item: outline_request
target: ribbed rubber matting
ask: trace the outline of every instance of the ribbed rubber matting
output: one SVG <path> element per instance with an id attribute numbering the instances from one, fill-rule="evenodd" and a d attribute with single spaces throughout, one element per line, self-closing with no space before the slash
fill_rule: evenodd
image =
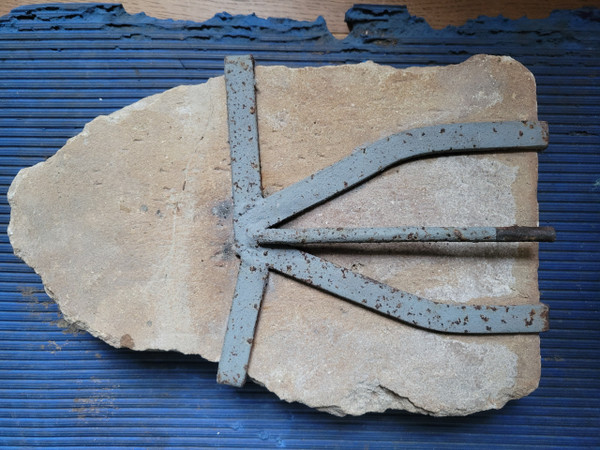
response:
<path id="1" fill-rule="evenodd" d="M 0 445 L 7 447 L 44 445 L 58 448 L 94 446 L 156 447 L 240 447 L 396 448 L 571 447 L 600 447 L 599 315 L 600 123 L 600 13 L 596 10 L 557 12 L 545 20 L 478 19 L 458 28 L 434 31 L 422 20 L 410 17 L 403 7 L 354 7 L 346 15 L 353 32 L 342 42 L 331 37 L 323 21 L 305 22 L 221 14 L 204 23 L 159 20 L 125 13 L 119 5 L 57 4 L 18 8 L 0 21 L 0 227 Z M 18 170 L 51 156 L 95 116 L 109 113 L 141 98 L 181 84 L 199 83 L 222 73 L 224 55 L 253 52 L 259 64 L 313 65 L 351 63 L 369 60 L 397 66 L 455 64 L 476 53 L 509 54 L 524 64 L 537 76 L 540 119 L 550 122 L 551 145 L 540 157 L 539 195 L 541 224 L 556 226 L 558 242 L 540 245 L 540 285 L 543 301 L 551 306 L 551 331 L 542 335 L 542 377 L 539 389 L 529 397 L 509 403 L 504 409 L 461 418 L 433 418 L 399 412 L 339 418 L 296 404 L 287 404 L 253 383 L 240 390 L 215 384 L 216 364 L 172 353 L 142 353 L 113 349 L 93 337 L 67 329 L 55 305 L 44 293 L 38 276 L 14 256 L 5 231 L 10 217 L 5 193 Z"/>

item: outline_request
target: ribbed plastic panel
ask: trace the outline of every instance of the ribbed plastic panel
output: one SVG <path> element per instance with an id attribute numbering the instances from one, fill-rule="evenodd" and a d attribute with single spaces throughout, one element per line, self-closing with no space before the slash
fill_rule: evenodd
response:
<path id="1" fill-rule="evenodd" d="M 434 31 L 422 20 L 410 17 L 404 8 L 357 6 L 346 14 L 353 33 L 341 42 L 332 37 L 321 19 L 313 23 L 222 14 L 204 23 L 152 19 L 142 15 L 128 15 L 117 5 L 59 4 L 20 8 L 0 19 L 0 182 L 3 195 L 0 210 L 0 444 L 6 447 L 45 445 L 58 448 L 96 446 L 153 447 L 203 447 L 434 448 L 531 447 L 600 447 L 599 381 L 600 157 L 600 13 L 596 10 L 557 12 L 545 20 L 478 19 L 460 27 Z M 5 231 L 10 216 L 5 194 L 18 170 L 51 156 L 95 116 L 109 113 L 141 98 L 181 84 L 201 83 L 222 73 L 224 55 L 253 52 L 259 64 L 311 65 L 351 63 L 369 60 L 397 66 L 455 64 L 476 53 L 509 54 L 532 70 L 538 82 L 539 116 L 550 123 L 551 145 L 540 157 L 539 196 L 541 224 L 556 226 L 558 242 L 540 245 L 540 285 L 543 301 L 551 306 L 551 331 L 542 335 L 542 377 L 539 389 L 529 397 L 509 403 L 504 409 L 461 418 L 433 418 L 399 412 L 340 418 L 278 400 L 274 395 L 251 383 L 239 391 L 215 383 L 216 364 L 172 353 L 142 353 L 113 349 L 93 337 L 66 328 L 56 306 L 44 293 L 39 277 L 14 256 Z"/>

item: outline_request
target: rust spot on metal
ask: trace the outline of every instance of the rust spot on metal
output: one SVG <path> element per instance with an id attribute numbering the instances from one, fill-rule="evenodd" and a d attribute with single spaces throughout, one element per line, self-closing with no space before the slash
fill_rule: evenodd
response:
<path id="1" fill-rule="evenodd" d="M 496 227 L 496 240 L 502 242 L 554 242 L 556 238 L 556 233 L 553 227 L 530 227 L 513 226 L 509 227 Z"/>
<path id="2" fill-rule="evenodd" d="M 534 317 L 536 313 L 534 309 L 532 309 L 529 314 L 529 319 L 523 319 L 525 320 L 525 324 L 526 326 L 530 326 L 532 325 L 534 321 Z"/>
<path id="3" fill-rule="evenodd" d="M 468 239 L 464 237 L 464 236 L 460 230 L 456 229 L 454 231 L 454 235 L 461 241 L 467 241 Z"/>
<path id="4" fill-rule="evenodd" d="M 540 316 L 544 322 L 544 326 L 543 331 L 547 331 L 549 328 L 549 310 L 547 309 L 540 314 Z"/>

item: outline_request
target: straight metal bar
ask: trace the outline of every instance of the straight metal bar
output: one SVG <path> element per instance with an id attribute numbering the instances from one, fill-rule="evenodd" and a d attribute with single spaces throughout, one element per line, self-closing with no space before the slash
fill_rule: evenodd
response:
<path id="1" fill-rule="evenodd" d="M 551 227 L 399 227 L 377 228 L 340 228 L 267 229 L 258 233 L 255 237 L 259 245 L 286 245 L 348 243 L 368 243 L 419 242 L 542 242 L 550 242 L 555 240 L 555 230 Z"/>
<path id="2" fill-rule="evenodd" d="M 538 333 L 548 329 L 548 308 L 545 304 L 507 305 L 465 305 L 440 303 L 399 290 L 302 251 L 289 249 L 269 249 L 255 256 L 268 263 L 271 269 L 283 274 L 372 310 L 418 327 L 448 333 L 482 333 L 486 334 L 523 333 Z"/>
<path id="3" fill-rule="evenodd" d="M 231 159 L 234 233 L 237 245 L 242 245 L 248 240 L 242 215 L 262 198 L 255 84 L 253 59 L 250 55 L 228 57 L 225 60 L 225 81 L 227 98 L 228 128 Z M 240 387 L 245 383 L 252 344 L 259 311 L 268 275 L 268 269 L 264 264 L 242 260 L 239 270 L 235 293 L 233 298 L 219 364 L 217 378 L 219 383 Z"/>
<path id="4" fill-rule="evenodd" d="M 257 113 L 254 71 L 254 59 L 248 55 L 243 56 L 233 56 L 225 58 L 225 81 L 227 97 L 228 128 L 231 159 L 234 227 L 236 238 L 242 240 L 245 234 L 240 228 L 238 219 L 246 211 L 253 206 L 257 200 L 262 199 L 260 164 L 260 156 L 258 136 Z"/>
<path id="5" fill-rule="evenodd" d="M 268 269 L 265 264 L 242 261 L 238 275 L 236 287 L 228 320 L 227 328 L 218 367 L 217 382 L 238 387 L 243 386 L 246 380 L 249 361 L 258 315 L 268 276 Z"/>
<path id="6" fill-rule="evenodd" d="M 548 144 L 548 132 L 545 122 L 531 122 L 512 121 L 508 122 L 487 122 L 439 125 L 414 129 L 389 136 L 369 146 L 358 147 L 351 155 L 306 178 L 267 197 L 248 213 L 248 220 L 252 222 L 257 231 L 274 225 L 296 215 L 360 184 L 398 163 L 423 156 L 457 153 L 471 153 L 512 149 L 522 151 L 544 149 Z"/>

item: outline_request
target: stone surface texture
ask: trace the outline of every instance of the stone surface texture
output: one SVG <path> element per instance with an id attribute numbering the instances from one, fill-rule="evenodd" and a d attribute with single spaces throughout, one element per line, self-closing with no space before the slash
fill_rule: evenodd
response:
<path id="1" fill-rule="evenodd" d="M 16 175 L 8 195 L 12 208 L 9 235 L 16 254 L 40 274 L 49 295 L 57 301 L 66 320 L 119 348 L 174 350 L 218 361 L 239 264 L 234 252 L 231 217 L 231 184 L 224 83 L 220 76 L 197 86 L 181 86 L 144 99 L 113 114 L 96 118 L 53 157 Z M 462 415 L 503 406 L 508 400 L 525 396 L 537 387 L 540 371 L 539 336 L 455 336 L 432 333 L 399 323 L 276 274 L 271 274 L 261 311 L 249 371 L 250 377 L 287 401 L 298 401 L 334 414 L 360 414 L 394 408 L 435 415 Z M 266 196 L 348 155 L 354 148 L 409 128 L 452 122 L 537 119 L 534 77 L 526 68 L 509 57 L 478 55 L 458 65 L 400 70 L 371 63 L 315 68 L 256 67 L 263 188 Z M 507 152 L 488 155 L 450 156 L 416 161 L 393 168 L 358 188 L 295 219 L 284 226 L 477 226 L 537 225 L 537 154 Z M 408 243 L 388 245 L 351 245 L 309 249 L 314 253 L 395 287 L 439 301 L 484 304 L 538 303 L 537 282 L 537 244 Z"/>

